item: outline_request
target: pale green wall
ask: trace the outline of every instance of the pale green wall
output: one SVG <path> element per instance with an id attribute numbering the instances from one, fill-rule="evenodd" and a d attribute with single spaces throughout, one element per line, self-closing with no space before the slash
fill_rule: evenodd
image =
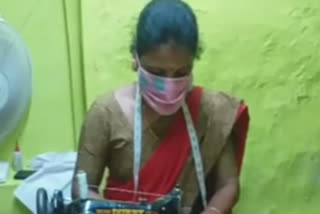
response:
<path id="1" fill-rule="evenodd" d="M 25 160 L 25 166 L 29 163 L 31 158 L 38 154 L 50 151 L 56 151 L 61 152 L 74 149 L 79 128 L 84 112 L 84 107 L 82 91 L 81 79 L 80 46 L 80 36 L 79 5 L 77 0 L 68 0 L 67 2 L 55 0 L 49 1 L 27 0 L 0 0 L 0 13 L 22 36 L 29 48 L 33 58 L 34 74 L 34 87 L 31 107 L 29 117 L 23 133 L 19 132 L 14 135 L 6 142 L 0 145 L 0 160 L 4 160 L 11 161 L 13 153 L 15 138 L 19 135 L 22 150 Z M 22 205 L 13 200 L 13 191 L 18 183 L 12 179 L 14 174 L 11 170 L 10 178 L 7 184 L 0 184 L 0 214 L 12 214 L 27 213 Z"/>
<path id="2" fill-rule="evenodd" d="M 319 138 L 319 37 L 319 4 L 315 1 L 282 0 L 260 1 L 249 0 L 239 1 L 189 0 L 190 4 L 194 7 L 199 18 L 200 29 L 205 51 L 195 69 L 196 83 L 215 89 L 225 90 L 245 99 L 250 106 L 251 118 L 251 127 L 242 179 L 242 197 L 236 213 L 240 214 L 257 213 L 264 214 L 281 213 L 304 214 L 319 213 Z M 128 48 L 132 33 L 139 11 L 147 0 L 94 0 L 83 0 L 81 8 L 78 0 L 53 0 L 49 1 L 27 0 L 0 0 L 0 11 L 22 35 L 31 50 L 35 67 L 35 89 L 29 121 L 21 140 L 24 153 L 28 159 L 39 153 L 52 150 L 65 151 L 73 148 L 82 118 L 83 112 L 98 95 L 135 79 L 135 74 L 130 69 L 130 59 Z M 23 208 L 13 201 L 11 196 L 16 183 L 11 181 L 11 185 L 0 186 L 0 205 L 0 213 L 18 214 L 23 213 Z M 0 147 L 0 159 L 10 158 L 13 144 L 9 143 Z M 81 61 L 81 52 L 80 39 L 83 39 L 84 61 Z M 85 73 L 81 72 L 84 64 Z"/>
<path id="3" fill-rule="evenodd" d="M 72 121 L 71 96 L 69 82 L 69 70 L 67 46 L 64 18 L 61 1 L 52 1 L 48 2 L 31 1 L 27 4 L 21 6 L 21 1 L 17 0 L 13 1 L 1 1 L 0 11 L 3 16 L 20 33 L 28 46 L 32 55 L 34 71 L 34 85 L 31 110 L 28 122 L 25 131 L 20 140 L 22 149 L 26 159 L 30 159 L 34 154 L 54 149 L 62 151 L 71 148 L 74 144 Z M 10 149 L 9 154 L 1 152 L 0 157 L 5 159 L 11 155 L 13 150 Z"/>
<path id="4" fill-rule="evenodd" d="M 201 34 L 205 50 L 201 60 L 197 64 L 194 72 L 197 83 L 213 89 L 225 90 L 245 99 L 250 106 L 251 118 L 251 127 L 242 179 L 242 198 L 237 210 L 238 214 L 266 214 L 289 213 L 304 214 L 319 213 L 319 108 L 319 2 L 312 0 L 278 0 L 262 1 L 258 0 L 230 1 L 204 0 L 188 0 L 198 15 Z M 134 74 L 130 69 L 130 59 L 128 48 L 133 28 L 139 11 L 147 1 L 119 0 L 115 1 L 95 0 L 84 0 L 82 8 L 87 100 L 90 104 L 97 95 L 126 83 L 134 79 Z"/>

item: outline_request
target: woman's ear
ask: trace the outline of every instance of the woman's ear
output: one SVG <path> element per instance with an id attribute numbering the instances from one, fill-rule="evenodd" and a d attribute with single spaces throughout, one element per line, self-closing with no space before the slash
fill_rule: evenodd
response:
<path id="1" fill-rule="evenodd" d="M 136 59 L 134 58 L 132 58 L 132 69 L 136 72 L 138 68 L 138 64 Z"/>

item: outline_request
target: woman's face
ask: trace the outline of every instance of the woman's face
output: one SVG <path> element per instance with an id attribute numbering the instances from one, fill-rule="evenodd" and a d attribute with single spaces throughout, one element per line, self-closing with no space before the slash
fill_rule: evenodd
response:
<path id="1" fill-rule="evenodd" d="M 165 44 L 158 47 L 152 50 L 141 56 L 140 61 L 142 66 L 146 71 L 159 76 L 173 78 L 177 78 L 185 76 L 191 73 L 193 66 L 193 56 L 191 52 L 187 48 L 175 45 L 169 44 Z"/>

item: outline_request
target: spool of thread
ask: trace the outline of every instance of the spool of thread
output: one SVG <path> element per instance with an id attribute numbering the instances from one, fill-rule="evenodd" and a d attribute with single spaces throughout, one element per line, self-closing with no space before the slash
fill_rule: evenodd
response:
<path id="1" fill-rule="evenodd" d="M 79 194 L 80 199 L 87 199 L 88 197 L 88 190 L 87 175 L 85 171 L 81 170 L 80 169 L 77 173 L 77 178 Z"/>

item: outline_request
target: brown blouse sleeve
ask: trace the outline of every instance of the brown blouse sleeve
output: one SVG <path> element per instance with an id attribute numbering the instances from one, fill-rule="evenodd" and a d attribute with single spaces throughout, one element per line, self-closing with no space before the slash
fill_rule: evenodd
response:
<path id="1" fill-rule="evenodd" d="M 103 102 L 96 101 L 92 106 L 87 115 L 82 127 L 79 144 L 77 161 L 75 171 L 80 170 L 84 170 L 87 174 L 88 184 L 91 185 L 99 186 L 104 170 L 107 165 L 108 151 L 109 128 L 110 130 L 109 121 L 110 115 L 108 110 Z"/>
<path id="2" fill-rule="evenodd" d="M 215 168 L 216 172 L 216 180 L 217 178 L 216 188 L 219 189 L 219 187 L 223 186 L 228 179 L 232 178 L 236 178 L 238 177 L 238 173 L 236 159 L 235 147 L 234 145 L 233 138 L 229 137 L 229 139 L 224 148 L 218 160 Z"/>

